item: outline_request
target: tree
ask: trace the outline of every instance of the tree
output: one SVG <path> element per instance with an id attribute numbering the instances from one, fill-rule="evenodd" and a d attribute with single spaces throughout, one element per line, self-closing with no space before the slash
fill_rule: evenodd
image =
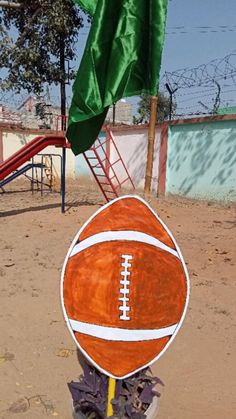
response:
<path id="1" fill-rule="evenodd" d="M 83 23 L 79 8 L 74 4 L 73 0 L 11 0 L 11 7 L 3 7 L 0 11 L 0 60 L 4 76 L 1 80 L 1 88 L 7 90 L 14 90 L 18 92 L 23 89 L 36 94 L 39 94 L 43 91 L 44 83 L 53 84 L 60 84 L 62 101 L 61 110 L 62 114 L 65 114 L 65 85 L 68 80 L 74 78 L 74 72 L 70 70 L 70 75 L 66 74 L 65 64 L 65 60 L 72 60 L 76 54 L 75 43 L 78 37 L 79 30 L 83 25 Z M 14 4 L 20 4 L 22 6 L 15 8 Z"/>
<path id="2" fill-rule="evenodd" d="M 148 95 L 143 95 L 140 100 L 138 104 L 138 115 L 133 117 L 133 120 L 134 124 L 148 123 L 150 117 L 151 97 Z M 165 94 L 161 92 L 160 91 L 158 95 L 157 116 L 157 122 L 161 122 L 168 119 L 170 115 L 170 98 L 164 95 Z M 172 103 L 172 116 L 174 115 L 176 108 L 176 103 Z"/>

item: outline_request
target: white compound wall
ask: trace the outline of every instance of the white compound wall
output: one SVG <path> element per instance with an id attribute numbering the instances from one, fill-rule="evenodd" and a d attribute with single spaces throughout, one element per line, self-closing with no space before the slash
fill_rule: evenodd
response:
<path id="1" fill-rule="evenodd" d="M 122 157 L 136 188 L 142 190 L 144 186 L 147 156 L 148 134 L 148 127 L 143 127 L 134 126 L 126 128 L 116 128 L 112 131 L 115 143 Z M 160 137 L 161 131 L 159 127 L 156 127 L 155 146 L 153 169 L 152 190 L 156 193 L 158 184 L 159 165 L 160 143 Z M 111 144 L 110 149 L 110 158 L 111 164 L 117 160 L 117 154 L 114 147 Z M 118 163 L 115 167 L 120 180 L 122 180 L 124 176 L 124 172 L 122 166 Z"/>

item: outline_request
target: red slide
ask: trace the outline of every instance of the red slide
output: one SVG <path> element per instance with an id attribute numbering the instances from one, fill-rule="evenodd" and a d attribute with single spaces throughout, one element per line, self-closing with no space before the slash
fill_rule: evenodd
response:
<path id="1" fill-rule="evenodd" d="M 6 160 L 0 165 L 0 181 L 2 180 L 11 173 L 33 157 L 35 155 L 48 146 L 67 147 L 66 138 L 63 136 L 59 136 L 53 135 L 51 136 L 39 136 L 35 138 Z"/>

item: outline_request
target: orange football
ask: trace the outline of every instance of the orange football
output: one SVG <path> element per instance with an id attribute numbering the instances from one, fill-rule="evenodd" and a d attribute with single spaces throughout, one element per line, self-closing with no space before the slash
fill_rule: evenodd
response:
<path id="1" fill-rule="evenodd" d="M 172 341 L 180 327 L 186 311 L 189 293 L 189 281 L 184 261 L 176 242 L 167 228 L 144 200 L 135 196 L 124 196 L 107 204 L 93 215 L 78 232 L 69 250 L 63 267 L 61 289 L 64 314 L 70 331 L 78 346 L 85 356 L 100 370 L 110 376 L 117 378 L 124 378 L 149 365 L 160 357 Z"/>

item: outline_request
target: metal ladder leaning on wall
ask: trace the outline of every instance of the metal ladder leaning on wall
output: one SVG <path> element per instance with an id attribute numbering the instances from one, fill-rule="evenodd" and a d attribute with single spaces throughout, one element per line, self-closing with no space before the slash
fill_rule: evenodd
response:
<path id="1" fill-rule="evenodd" d="M 60 190 L 60 186 L 59 177 L 57 172 L 53 161 L 53 157 L 60 157 L 60 155 L 50 154 L 44 154 L 40 153 L 32 158 L 32 162 L 35 163 L 35 159 L 41 160 L 37 164 L 41 169 L 39 173 L 37 169 L 33 172 L 32 179 L 33 191 L 34 189 L 34 183 L 36 186 L 36 190 L 41 190 L 41 194 L 43 194 L 43 184 L 50 191 L 56 191 Z"/>
<path id="2" fill-rule="evenodd" d="M 58 190 L 59 181 L 59 177 L 55 167 L 53 163 L 52 156 L 46 155 L 45 158 L 45 164 L 46 166 L 44 170 L 46 177 L 49 182 L 50 187 L 54 189 L 55 191 Z"/>
<path id="3" fill-rule="evenodd" d="M 136 189 L 119 151 L 115 143 L 114 139 L 110 130 L 106 127 L 106 138 L 99 137 L 91 148 L 83 154 L 86 161 L 91 170 L 96 181 L 107 202 L 108 202 L 120 195 L 122 187 L 129 187 L 132 193 Z M 114 161 L 110 161 L 109 151 L 107 151 L 112 149 L 116 157 Z M 119 170 L 117 169 L 119 165 Z"/>

